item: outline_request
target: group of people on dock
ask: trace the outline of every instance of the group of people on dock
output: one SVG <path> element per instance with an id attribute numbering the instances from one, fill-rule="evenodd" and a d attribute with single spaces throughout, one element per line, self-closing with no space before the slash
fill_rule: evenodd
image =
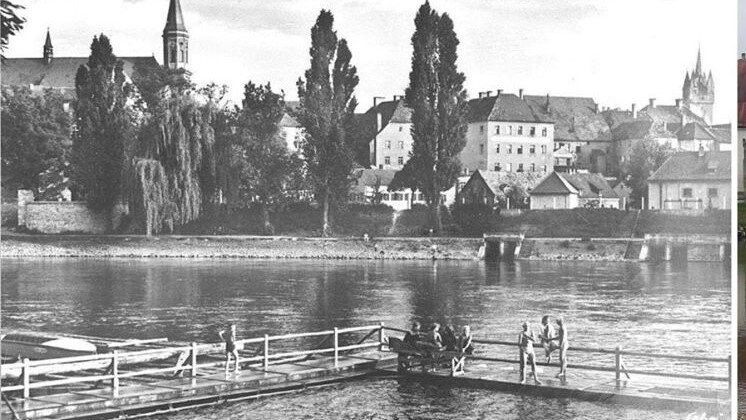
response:
<path id="1" fill-rule="evenodd" d="M 429 328 L 427 332 L 422 332 L 422 325 L 418 322 L 414 322 L 410 331 L 406 333 L 403 341 L 410 346 L 426 350 L 437 351 L 453 351 L 468 354 L 472 354 L 474 350 L 470 325 L 465 325 L 462 329 L 462 331 L 458 336 L 453 325 L 449 324 L 443 329 L 440 324 L 435 323 Z"/>
<path id="2" fill-rule="evenodd" d="M 566 377 L 567 363 L 567 350 L 569 346 L 568 335 L 563 321 L 560 317 L 555 320 L 557 326 L 556 331 L 549 321 L 550 316 L 544 315 L 541 321 L 541 332 L 537 338 L 527 321 L 522 324 L 522 330 L 518 337 L 519 354 L 520 362 L 520 381 L 523 385 L 526 380 L 526 368 L 528 363 L 531 363 L 533 378 L 537 384 L 541 384 L 537 376 L 536 369 L 536 357 L 533 344 L 539 342 L 545 350 L 546 360 L 547 364 L 551 362 L 551 355 L 555 350 L 559 351 L 560 370 L 556 377 L 564 379 Z"/>

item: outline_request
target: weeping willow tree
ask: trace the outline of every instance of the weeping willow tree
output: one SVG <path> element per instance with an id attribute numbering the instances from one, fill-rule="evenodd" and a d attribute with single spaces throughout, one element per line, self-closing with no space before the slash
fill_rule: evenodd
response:
<path id="1" fill-rule="evenodd" d="M 167 88 L 161 101 L 147 118 L 140 135 L 138 149 L 133 160 L 133 185 L 130 196 L 136 216 L 144 225 L 147 236 L 165 230 L 173 231 L 174 227 L 183 225 L 199 217 L 203 206 L 203 197 L 209 197 L 215 184 L 215 164 L 213 156 L 214 131 L 211 125 L 213 107 L 201 105 L 187 92 L 170 92 Z"/>

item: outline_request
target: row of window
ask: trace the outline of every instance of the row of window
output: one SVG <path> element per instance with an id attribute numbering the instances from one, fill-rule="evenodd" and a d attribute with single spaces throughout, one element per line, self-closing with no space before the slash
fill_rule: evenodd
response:
<path id="1" fill-rule="evenodd" d="M 506 163 L 504 167 L 499 163 L 494 165 L 494 171 L 500 171 L 513 172 L 513 163 Z M 528 163 L 528 172 L 537 172 L 537 167 L 535 163 Z M 523 172 L 525 171 L 523 163 L 518 163 L 517 166 L 516 172 Z M 541 172 L 547 173 L 547 165 L 541 165 L 539 168 Z"/>
<path id="2" fill-rule="evenodd" d="M 501 149 L 507 154 L 514 154 L 514 145 L 510 144 L 504 145 L 503 149 L 500 144 L 496 144 L 495 153 L 499 154 L 501 153 Z M 515 154 L 524 154 L 524 145 L 516 145 L 515 150 Z M 528 146 L 528 154 L 536 154 L 536 145 L 532 144 Z M 540 149 L 542 155 L 547 153 L 547 145 L 541 145 Z M 480 155 L 484 154 L 485 145 L 480 143 Z"/>
<path id="3" fill-rule="evenodd" d="M 410 195 L 411 194 L 407 193 L 393 192 L 395 193 L 381 193 L 381 197 L 383 201 L 409 201 Z M 413 201 L 424 201 L 424 197 L 422 193 L 415 193 L 412 195 Z"/>
<path id="4" fill-rule="evenodd" d="M 385 149 L 391 149 L 392 147 L 392 143 L 390 140 L 385 142 Z M 404 149 L 404 141 L 399 141 L 398 144 L 398 148 L 402 150 Z"/>
<path id="5" fill-rule="evenodd" d="M 397 156 L 397 164 L 399 165 L 403 165 L 404 163 L 404 158 L 403 156 L 399 156 L 398 158 Z M 384 159 L 384 163 L 385 165 L 389 165 L 391 164 L 391 160 L 390 156 L 385 156 Z"/>
<path id="6" fill-rule="evenodd" d="M 682 197 L 685 198 L 692 198 L 693 196 L 693 192 L 692 188 L 683 188 L 682 191 Z M 718 188 L 708 188 L 707 193 L 707 197 L 711 198 L 716 197 L 718 197 Z"/>
<path id="7" fill-rule="evenodd" d="M 532 137 L 536 136 L 536 127 L 532 126 L 528 130 L 528 136 Z M 524 135 L 524 126 L 516 126 L 516 135 Z M 505 134 L 510 135 L 514 135 L 514 127 L 511 125 L 509 125 Z M 546 138 L 548 132 L 547 127 L 541 129 L 541 136 Z M 495 128 L 495 134 L 500 136 L 501 132 L 501 126 L 497 125 Z M 485 130 L 485 126 L 481 124 L 480 129 L 480 134 L 484 134 Z"/>

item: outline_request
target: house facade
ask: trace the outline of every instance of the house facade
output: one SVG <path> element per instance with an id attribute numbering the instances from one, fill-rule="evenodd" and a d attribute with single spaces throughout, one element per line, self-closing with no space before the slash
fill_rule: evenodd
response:
<path id="1" fill-rule="evenodd" d="M 456 199 L 457 203 L 465 205 L 481 204 L 509 209 L 527 207 L 528 202 L 526 193 L 530 191 L 544 178 L 543 174 L 535 172 L 509 172 L 476 170 L 459 190 Z M 517 195 L 512 190 L 519 188 L 523 191 Z M 521 195 L 525 198 L 515 198 Z"/>
<path id="2" fill-rule="evenodd" d="M 571 209 L 580 207 L 599 208 L 614 208 L 618 209 L 623 207 L 622 201 L 617 193 L 606 180 L 599 174 L 586 172 L 582 173 L 573 173 L 553 172 L 541 181 L 530 193 L 530 209 L 537 210 Z"/>
<path id="3" fill-rule="evenodd" d="M 730 167 L 731 163 L 731 153 L 727 151 L 706 151 L 702 149 L 697 152 L 678 152 L 673 155 L 656 171 L 648 179 L 648 208 L 666 211 L 684 211 L 695 212 L 702 211 L 707 208 L 730 209 L 731 205 L 730 191 L 731 181 Z"/>
<path id="4" fill-rule="evenodd" d="M 405 106 L 403 97 L 395 96 L 393 101 L 375 103 L 373 107 L 360 118 L 366 126 L 369 137 L 369 160 L 371 168 L 400 170 L 408 160 L 412 148 L 411 125 L 411 109 Z"/>
<path id="5" fill-rule="evenodd" d="M 461 164 L 465 174 L 478 170 L 485 170 L 501 172 L 523 172 L 548 173 L 553 170 L 552 154 L 554 142 L 554 124 L 536 116 L 524 99 L 521 91 L 519 95 L 507 94 L 498 91 L 497 95 L 492 96 L 490 91 L 481 93 L 480 98 L 469 101 L 468 124 L 465 146 L 460 155 Z"/>

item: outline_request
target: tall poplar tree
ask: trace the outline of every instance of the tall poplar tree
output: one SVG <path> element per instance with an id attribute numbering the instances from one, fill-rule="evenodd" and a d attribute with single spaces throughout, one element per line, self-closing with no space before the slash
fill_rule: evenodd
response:
<path id="1" fill-rule="evenodd" d="M 401 171 L 397 173 L 390 187 L 392 189 L 407 187 L 421 190 L 431 210 L 433 222 L 438 232 L 443 232 L 440 210 L 440 194 L 454 186 L 460 171 L 459 154 L 465 146 L 467 98 L 463 85 L 465 77 L 457 68 L 457 47 L 459 43 L 451 18 L 447 14 L 439 15 L 426 1 L 420 8 L 415 18 L 415 31 L 412 37 L 413 53 L 409 85 L 406 91 L 406 103 L 413 109 L 412 126 L 413 149 L 410 158 Z"/>
<path id="2" fill-rule="evenodd" d="M 341 202 L 346 199 L 351 181 L 353 155 L 347 142 L 345 127 L 350 123 L 356 104 L 353 92 L 359 81 L 356 68 L 350 64 L 352 56 L 345 39 L 338 39 L 333 27 L 334 18 L 330 11 L 322 9 L 311 31 L 310 67 L 305 73 L 305 80 L 298 80 L 300 104 L 299 120 L 305 130 L 306 138 L 302 148 L 310 180 L 314 187 L 317 199 L 321 201 L 323 208 L 323 218 L 322 237 L 330 234 L 329 211 L 331 202 Z"/>
<path id="3" fill-rule="evenodd" d="M 81 195 L 87 200 L 89 207 L 98 210 L 110 210 L 121 197 L 126 144 L 134 134 L 133 127 L 126 109 L 126 103 L 130 88 L 123 71 L 123 63 L 115 57 L 109 38 L 102 34 L 92 40 L 91 53 L 87 65 L 80 66 L 75 78 L 77 99 L 75 106 L 76 116 L 76 129 L 73 136 L 73 177 Z"/>

